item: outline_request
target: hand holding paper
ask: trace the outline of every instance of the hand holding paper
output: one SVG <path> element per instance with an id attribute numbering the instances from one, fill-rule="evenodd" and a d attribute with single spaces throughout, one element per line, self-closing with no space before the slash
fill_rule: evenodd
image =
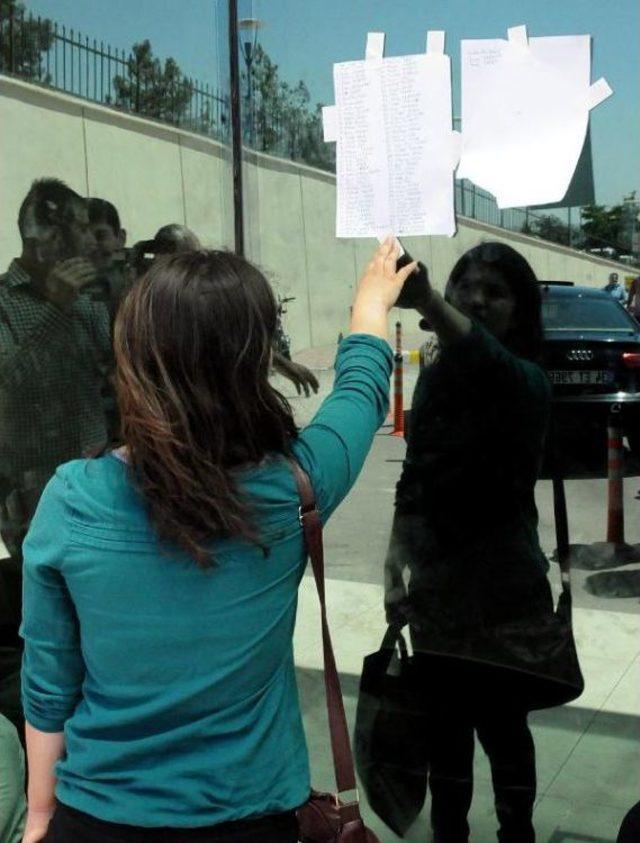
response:
<path id="1" fill-rule="evenodd" d="M 361 277 L 352 310 L 351 333 L 367 333 L 387 339 L 387 313 L 395 304 L 406 280 L 416 267 L 416 262 L 411 262 L 398 269 L 396 263 L 399 253 L 399 247 L 394 236 L 388 236 L 376 250 Z"/>

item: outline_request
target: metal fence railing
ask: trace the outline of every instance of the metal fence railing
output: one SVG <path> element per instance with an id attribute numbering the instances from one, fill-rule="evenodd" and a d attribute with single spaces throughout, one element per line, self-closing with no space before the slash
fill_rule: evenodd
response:
<path id="1" fill-rule="evenodd" d="M 525 234 L 562 245 L 575 248 L 605 257 L 616 260 L 622 255 L 629 265 L 638 265 L 637 256 L 625 255 L 625 250 L 620 241 L 614 241 L 585 234 L 580 223 L 581 217 L 580 208 L 574 209 L 574 218 L 571 220 L 571 209 L 568 209 L 568 218 L 566 223 L 552 213 L 543 213 L 524 208 L 499 209 L 494 196 L 465 179 L 455 181 L 455 205 L 456 213 L 506 230 Z"/>
<path id="2" fill-rule="evenodd" d="M 310 113 L 300 116 L 271 115 L 261 110 L 252 116 L 245 97 L 243 101 L 243 141 L 245 145 L 258 151 L 299 162 L 330 172 L 335 172 L 335 144 L 324 143 L 322 123 Z"/>
<path id="3" fill-rule="evenodd" d="M 163 66 L 144 46 L 135 53 L 117 49 L 50 20 L 34 16 L 10 4 L 1 3 L 0 8 L 0 72 L 20 77 L 32 82 L 125 111 L 225 140 L 229 133 L 229 99 L 210 86 L 183 75 L 173 60 L 169 59 Z"/>
<path id="4" fill-rule="evenodd" d="M 500 209 L 497 205 L 495 198 L 489 193 L 476 186 L 473 182 L 464 179 L 455 181 L 455 209 L 458 214 L 498 227 L 511 231 L 535 235 L 536 224 L 545 219 L 545 215 L 523 208 Z M 578 230 L 567 226 L 566 231 L 566 245 L 573 245 L 572 241 L 577 242 Z"/>

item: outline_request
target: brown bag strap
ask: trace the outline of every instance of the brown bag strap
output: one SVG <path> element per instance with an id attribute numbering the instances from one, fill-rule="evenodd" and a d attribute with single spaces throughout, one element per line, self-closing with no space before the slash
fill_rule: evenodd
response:
<path id="1" fill-rule="evenodd" d="M 301 504 L 299 508 L 299 519 L 303 528 L 307 552 L 310 558 L 319 597 L 321 610 L 324 663 L 324 676 L 330 733 L 335 774 L 338 795 L 347 791 L 356 791 L 355 771 L 341 689 L 327 618 L 326 609 L 322 524 L 310 479 L 295 459 L 291 458 L 289 460 L 295 478 Z M 345 803 L 357 801 L 357 795 Z"/>

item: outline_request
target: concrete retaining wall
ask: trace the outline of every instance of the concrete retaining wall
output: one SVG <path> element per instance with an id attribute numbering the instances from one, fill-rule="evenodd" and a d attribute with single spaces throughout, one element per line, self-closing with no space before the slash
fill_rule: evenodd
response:
<path id="1" fill-rule="evenodd" d="M 107 198 L 117 206 L 130 243 L 151 236 L 160 226 L 170 222 L 184 223 L 196 231 L 206 246 L 230 247 L 233 241 L 232 177 L 229 148 L 215 141 L 0 75 L 0 129 L 2 136 L 0 264 L 3 268 L 20 250 L 16 221 L 19 205 L 35 177 L 58 176 L 83 195 Z M 364 265 L 374 245 L 373 241 L 335 239 L 335 177 L 309 167 L 247 151 L 244 172 L 247 255 L 263 269 L 281 294 L 296 297 L 288 306 L 287 324 L 294 350 L 335 342 L 339 332 L 347 329 L 350 304 L 360 268 Z M 481 240 L 497 240 L 516 247 L 529 261 L 539 278 L 602 286 L 613 269 L 623 276 L 631 273 L 627 266 L 460 217 L 457 235 L 451 239 L 439 237 L 407 238 L 405 246 L 428 265 L 433 282 L 441 288 L 456 258 Z"/>

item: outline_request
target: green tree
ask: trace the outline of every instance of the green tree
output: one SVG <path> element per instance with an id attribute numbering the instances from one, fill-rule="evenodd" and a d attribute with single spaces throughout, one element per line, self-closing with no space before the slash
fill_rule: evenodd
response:
<path id="1" fill-rule="evenodd" d="M 616 205 L 609 208 L 602 205 L 591 204 L 582 209 L 581 229 L 584 237 L 584 248 L 589 249 L 611 246 L 615 248 L 620 246 L 619 240 L 624 210 L 622 205 Z"/>
<path id="2" fill-rule="evenodd" d="M 277 151 L 282 137 L 285 110 L 284 95 L 278 73 L 278 68 L 261 46 L 257 45 L 253 53 L 250 75 L 242 74 L 246 92 L 244 100 L 245 104 L 244 115 L 245 139 L 253 142 L 259 150 L 264 152 Z"/>
<path id="3" fill-rule="evenodd" d="M 622 209 L 618 239 L 621 249 L 625 253 L 636 254 L 640 252 L 639 234 L 640 224 L 640 203 L 636 198 L 636 191 L 634 190 L 628 195 L 623 197 Z"/>
<path id="4" fill-rule="evenodd" d="M 176 61 L 171 57 L 162 62 L 154 55 L 149 39 L 133 45 L 132 53 L 127 62 L 127 76 L 116 75 L 113 80 L 115 95 L 115 105 L 130 111 L 176 125 L 188 123 L 187 115 L 193 94 L 193 83 L 183 75 Z"/>
<path id="5" fill-rule="evenodd" d="M 286 83 L 281 84 L 284 98 L 285 124 L 287 128 L 287 154 L 292 160 L 301 159 L 302 138 L 305 132 L 306 125 L 310 117 L 308 109 L 310 99 L 310 95 L 306 85 L 301 79 L 294 88 L 290 88 Z"/>
<path id="6" fill-rule="evenodd" d="M 29 80 L 47 83 L 51 80 L 45 71 L 43 57 L 51 47 L 54 39 L 52 22 L 48 19 L 38 19 L 27 13 L 24 4 L 11 0 L 0 0 L 0 71 L 14 74 Z"/>
<path id="7" fill-rule="evenodd" d="M 553 215 L 545 215 L 532 218 L 529 223 L 529 228 L 530 232 L 539 237 L 546 240 L 564 245 L 569 245 L 570 239 L 568 226 L 557 217 Z"/>
<path id="8" fill-rule="evenodd" d="M 259 150 L 287 156 L 293 160 L 299 160 L 317 167 L 331 170 L 335 168 L 334 153 L 332 146 L 324 143 L 322 137 L 321 103 L 312 110 L 310 106 L 310 95 L 306 84 L 301 80 L 294 86 L 280 79 L 278 67 L 259 44 L 253 52 L 250 80 L 244 73 L 243 78 L 245 90 L 245 140 L 253 144 Z"/>

